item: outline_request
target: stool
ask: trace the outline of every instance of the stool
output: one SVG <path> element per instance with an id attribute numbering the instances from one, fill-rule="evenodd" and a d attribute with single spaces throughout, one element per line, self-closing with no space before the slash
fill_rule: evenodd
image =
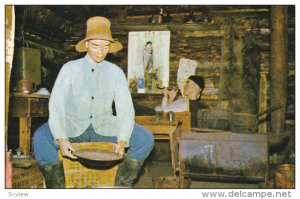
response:
<path id="1" fill-rule="evenodd" d="M 77 160 L 73 160 L 62 156 L 59 150 L 59 158 L 62 160 L 64 169 L 66 185 L 66 188 L 82 188 L 93 187 L 110 186 L 114 186 L 115 182 L 115 178 L 118 167 L 118 164 L 108 169 L 98 169 L 88 168 L 84 166 Z M 75 150 L 80 149 L 97 149 L 113 151 L 116 145 L 115 143 L 105 142 L 83 142 L 79 143 L 72 143 L 72 146 Z"/>

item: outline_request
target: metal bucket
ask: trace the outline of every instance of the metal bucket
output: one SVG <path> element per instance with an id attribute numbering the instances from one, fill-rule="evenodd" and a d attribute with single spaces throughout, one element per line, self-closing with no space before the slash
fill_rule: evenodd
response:
<path id="1" fill-rule="evenodd" d="M 39 50 L 37 49 L 21 47 L 15 50 L 13 65 L 14 69 L 12 72 L 12 83 L 15 85 L 12 85 L 14 89 L 17 89 L 19 80 L 27 80 L 31 83 L 36 85 L 40 85 L 41 83 L 41 54 Z"/>

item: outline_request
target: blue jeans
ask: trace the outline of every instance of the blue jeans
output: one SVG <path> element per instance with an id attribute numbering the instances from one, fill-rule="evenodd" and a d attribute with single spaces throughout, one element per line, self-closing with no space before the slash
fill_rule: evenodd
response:
<path id="1" fill-rule="evenodd" d="M 44 166 L 48 164 L 60 162 L 58 154 L 59 145 L 55 142 L 49 126 L 48 122 L 47 122 L 35 131 L 33 139 L 34 150 L 35 158 L 39 164 L 39 165 Z M 129 147 L 127 152 L 127 156 L 137 160 L 141 160 L 144 161 L 152 150 L 154 143 L 154 139 L 152 133 L 147 129 L 140 125 L 136 124 L 135 123 L 132 134 L 130 138 Z M 86 129 L 84 133 L 77 137 L 69 138 L 70 143 L 79 142 L 108 142 L 117 143 L 117 136 L 103 136 L 96 134 L 91 124 L 88 129 Z"/>

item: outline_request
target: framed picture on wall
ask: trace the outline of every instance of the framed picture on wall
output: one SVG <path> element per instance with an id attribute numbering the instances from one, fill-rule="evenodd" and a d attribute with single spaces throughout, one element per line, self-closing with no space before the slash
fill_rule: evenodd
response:
<path id="1" fill-rule="evenodd" d="M 144 32 L 129 32 L 128 51 L 128 82 L 131 92 L 146 93 L 162 93 L 164 88 L 168 87 L 169 83 L 169 61 L 170 39 L 170 31 L 146 31 Z"/>

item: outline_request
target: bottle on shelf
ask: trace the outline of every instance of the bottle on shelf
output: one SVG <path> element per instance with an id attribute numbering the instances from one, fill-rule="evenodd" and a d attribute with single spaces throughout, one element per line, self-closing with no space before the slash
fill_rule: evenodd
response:
<path id="1" fill-rule="evenodd" d="M 164 19 L 164 12 L 162 7 L 160 10 L 160 13 L 158 19 L 158 23 L 163 23 Z"/>

